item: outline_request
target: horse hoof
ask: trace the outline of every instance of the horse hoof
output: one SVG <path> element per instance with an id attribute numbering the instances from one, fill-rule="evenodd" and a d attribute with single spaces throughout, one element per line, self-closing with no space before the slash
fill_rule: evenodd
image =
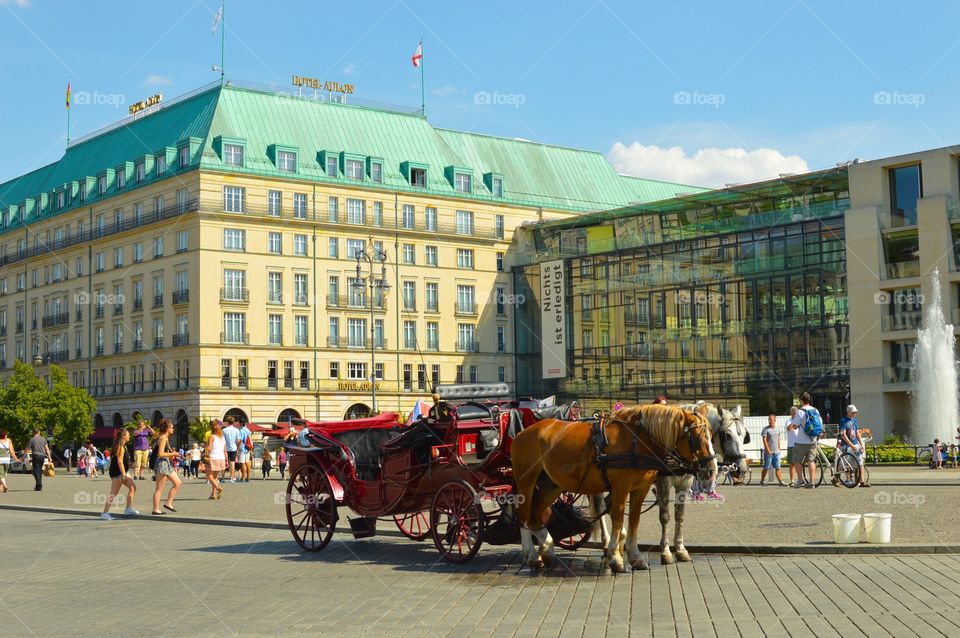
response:
<path id="1" fill-rule="evenodd" d="M 692 559 L 687 551 L 683 550 L 676 553 L 676 557 L 678 561 L 683 562 L 692 562 Z"/>
<path id="2" fill-rule="evenodd" d="M 612 573 L 616 574 L 617 573 L 624 573 L 626 570 L 623 562 L 620 559 L 619 561 L 611 560 L 609 564 L 610 569 Z"/>
<path id="3" fill-rule="evenodd" d="M 644 559 L 639 558 L 631 561 L 630 564 L 633 569 L 643 571 L 649 569 L 648 565 Z"/>
<path id="4" fill-rule="evenodd" d="M 528 564 L 532 572 L 541 572 L 544 568 L 544 562 L 540 559 L 533 559 L 535 560 L 530 560 Z"/>
<path id="5" fill-rule="evenodd" d="M 665 554 L 661 554 L 661 564 L 666 565 L 674 564 L 675 560 L 673 555 L 664 553 Z M 679 558 L 679 553 L 678 556 Z"/>

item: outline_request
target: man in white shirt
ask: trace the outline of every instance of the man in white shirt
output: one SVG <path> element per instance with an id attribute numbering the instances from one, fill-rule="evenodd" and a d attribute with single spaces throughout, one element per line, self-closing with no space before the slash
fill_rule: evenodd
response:
<path id="1" fill-rule="evenodd" d="M 797 483 L 794 487 L 813 488 L 816 477 L 816 466 L 815 462 L 817 450 L 817 441 L 804 431 L 804 426 L 808 418 L 807 409 L 811 408 L 811 395 L 805 391 L 800 397 L 801 405 L 794 419 L 797 425 L 797 439 L 794 448 L 794 456 L 796 461 Z M 809 472 L 809 480 L 803 481 L 803 465 L 807 465 Z"/>

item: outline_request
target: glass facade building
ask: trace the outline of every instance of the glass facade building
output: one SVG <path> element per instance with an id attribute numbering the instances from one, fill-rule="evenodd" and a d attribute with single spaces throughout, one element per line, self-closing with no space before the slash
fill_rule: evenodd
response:
<path id="1" fill-rule="evenodd" d="M 826 417 L 836 420 L 849 393 L 849 352 L 844 215 L 849 205 L 846 168 L 840 168 L 673 198 L 529 227 L 519 251 L 527 260 L 514 268 L 515 288 L 527 301 L 516 310 L 517 379 L 518 393 L 578 400 L 591 408 L 607 409 L 618 401 L 646 403 L 662 393 L 672 400 L 713 400 L 725 405 L 740 403 L 753 414 L 783 413 L 797 394 L 809 390 Z M 566 376 L 560 379 L 541 378 L 540 263 L 563 259 L 566 330 Z"/>

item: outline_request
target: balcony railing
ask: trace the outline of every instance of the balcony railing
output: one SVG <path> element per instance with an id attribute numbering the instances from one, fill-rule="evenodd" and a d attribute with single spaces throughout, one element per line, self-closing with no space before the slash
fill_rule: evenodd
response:
<path id="1" fill-rule="evenodd" d="M 152 308 L 159 308 L 163 307 L 163 294 L 154 295 L 153 304 Z"/>
<path id="2" fill-rule="evenodd" d="M 154 338 L 153 345 L 153 349 L 159 349 L 163 348 L 163 339 L 162 335 Z"/>
<path id="3" fill-rule="evenodd" d="M 78 308 L 76 311 L 75 321 L 78 322 L 82 322 L 83 318 L 83 314 L 82 310 Z"/>
<path id="4" fill-rule="evenodd" d="M 43 328 L 47 328 L 62 325 L 69 323 L 69 313 L 64 312 L 45 316 L 42 319 L 42 324 Z"/>
<path id="5" fill-rule="evenodd" d="M 416 304 L 415 300 L 404 300 L 402 306 L 402 312 L 416 312 Z"/>
<path id="6" fill-rule="evenodd" d="M 221 344 L 234 344 L 249 345 L 249 333 L 243 333 L 232 332 L 228 333 L 221 333 Z"/>
<path id="7" fill-rule="evenodd" d="M 123 346 L 122 342 L 116 342 L 114 345 L 113 353 L 116 354 L 121 354 L 123 351 Z"/>
<path id="8" fill-rule="evenodd" d="M 102 345 L 97 345 L 95 349 L 95 356 L 102 356 L 104 353 L 104 346 Z"/>
<path id="9" fill-rule="evenodd" d="M 104 317 L 105 309 L 106 308 L 102 305 L 99 305 L 95 306 L 95 317 L 96 319 L 100 319 Z"/>
<path id="10" fill-rule="evenodd" d="M 118 316 L 123 314 L 123 304 L 121 303 L 117 303 L 114 305 L 113 314 L 114 316 Z"/>
<path id="11" fill-rule="evenodd" d="M 135 352 L 139 352 L 143 350 L 143 343 L 142 339 L 135 339 L 133 342 L 133 351 Z"/>
<path id="12" fill-rule="evenodd" d="M 184 304 L 189 302 L 189 289 L 184 289 L 182 290 L 176 290 L 172 292 L 172 305 Z"/>
<path id="13" fill-rule="evenodd" d="M 456 305 L 456 315 L 462 315 L 473 316 L 477 315 L 477 307 L 475 303 L 469 302 L 458 302 Z"/>
<path id="14" fill-rule="evenodd" d="M 275 291 L 268 294 L 267 303 L 272 304 L 283 304 L 283 296 L 281 291 Z"/>
<path id="15" fill-rule="evenodd" d="M 921 326 L 922 322 L 922 314 L 919 310 L 914 312 L 906 312 L 882 316 L 882 331 L 913 330 Z"/>
<path id="16" fill-rule="evenodd" d="M 236 287 L 227 287 L 221 288 L 220 295 L 221 302 L 228 302 L 249 303 L 249 289 Z"/>
<path id="17" fill-rule="evenodd" d="M 920 263 L 916 260 L 910 261 L 887 263 L 885 273 L 887 279 L 895 279 L 913 277 L 918 277 L 920 274 Z"/>
<path id="18" fill-rule="evenodd" d="M 303 306 L 308 305 L 308 295 L 303 293 L 295 293 L 294 298 L 294 305 Z"/>
<path id="19" fill-rule="evenodd" d="M 16 324 L 16 333 L 23 333 L 24 331 L 24 322 L 19 320 Z"/>
<path id="20" fill-rule="evenodd" d="M 7 335 L 7 327 L 7 325 L 0 326 L 0 337 L 6 337 Z"/>
<path id="21" fill-rule="evenodd" d="M 474 341 L 458 341 L 456 345 L 456 351 L 459 352 L 474 353 L 479 352 L 479 343 Z"/>
<path id="22" fill-rule="evenodd" d="M 365 296 L 343 295 L 327 295 L 326 308 L 364 309 L 369 310 L 370 308 L 369 298 Z M 385 311 L 385 300 L 382 298 L 376 300 L 374 306 L 374 310 Z"/>
<path id="23" fill-rule="evenodd" d="M 139 312 L 143 310 L 143 298 L 135 298 L 133 302 L 133 312 Z"/>
<path id="24" fill-rule="evenodd" d="M 427 346 L 427 350 L 430 351 L 439 351 L 439 342 L 437 341 L 429 341 L 428 339 Z"/>
<path id="25" fill-rule="evenodd" d="M 306 335 L 295 335 L 295 345 L 298 346 L 304 346 L 304 347 L 308 345 L 308 339 Z"/>
<path id="26" fill-rule="evenodd" d="M 646 343 L 625 344 L 625 355 L 628 357 L 650 357 L 651 353 L 650 344 Z"/>
<path id="27" fill-rule="evenodd" d="M 334 348 L 355 349 L 367 349 L 370 345 L 367 338 L 359 339 L 353 339 L 346 337 L 328 337 L 326 342 L 328 347 Z M 375 349 L 387 349 L 387 339 L 379 339 L 375 341 Z"/>
<path id="28" fill-rule="evenodd" d="M 83 358 L 82 353 L 82 347 L 77 347 L 75 353 L 75 359 L 81 359 Z"/>
<path id="29" fill-rule="evenodd" d="M 47 361 L 51 363 L 55 363 L 67 361 L 69 360 L 69 351 L 66 349 L 62 349 L 60 350 L 55 350 L 48 352 L 44 358 Z"/>
<path id="30" fill-rule="evenodd" d="M 189 333 L 178 333 L 173 335 L 172 342 L 174 347 L 188 345 L 189 343 Z"/>

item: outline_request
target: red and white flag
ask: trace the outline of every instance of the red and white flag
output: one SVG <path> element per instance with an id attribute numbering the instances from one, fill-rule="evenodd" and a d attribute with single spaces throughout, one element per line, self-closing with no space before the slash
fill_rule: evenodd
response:
<path id="1" fill-rule="evenodd" d="M 422 60 L 422 39 L 418 44 L 418 46 L 415 53 L 412 57 L 412 63 L 414 68 L 420 67 Z"/>

